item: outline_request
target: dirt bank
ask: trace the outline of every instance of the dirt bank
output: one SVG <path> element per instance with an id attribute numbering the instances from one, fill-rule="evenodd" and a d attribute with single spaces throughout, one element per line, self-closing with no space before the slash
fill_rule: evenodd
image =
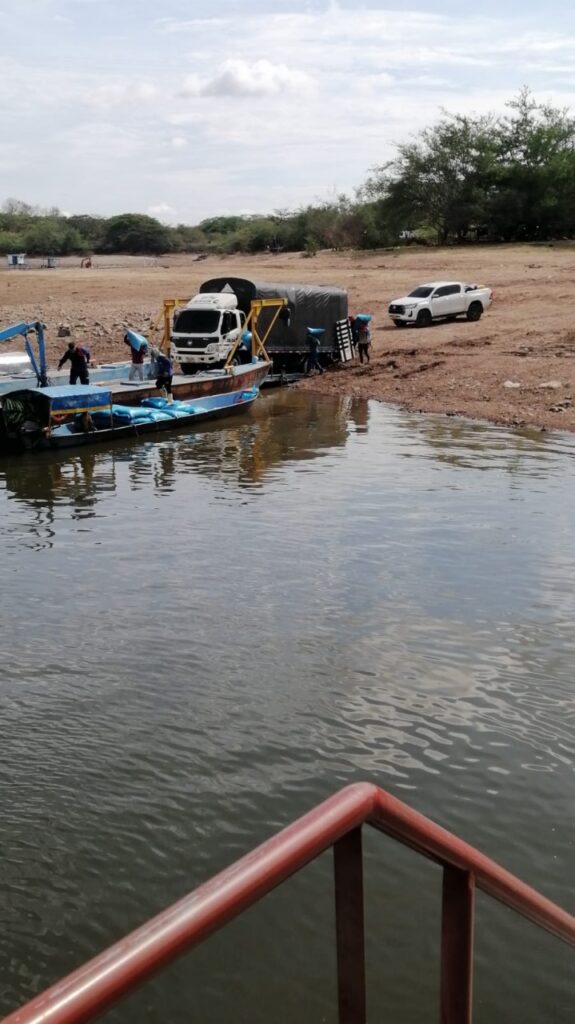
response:
<path id="1" fill-rule="evenodd" d="M 69 325 L 74 339 L 88 344 L 97 363 L 124 356 L 123 331 L 127 325 L 147 332 L 160 311 L 163 297 L 192 295 L 205 278 L 227 273 L 266 280 L 335 284 L 348 289 L 351 311 L 371 312 L 374 316 L 372 361 L 369 367 L 354 366 L 311 378 L 299 386 L 325 392 L 349 393 L 393 402 L 409 409 L 475 417 L 501 423 L 575 430 L 575 247 L 556 245 L 385 251 L 370 254 L 322 253 L 310 259 L 297 255 L 212 258 L 198 261 L 191 257 L 167 257 L 159 260 L 96 258 L 93 270 L 80 270 L 78 260 L 61 261 L 59 269 L 0 271 L 0 327 L 24 319 L 40 319 L 47 325 L 49 358 L 52 366 L 67 342 L 57 337 L 59 325 Z M 479 323 L 438 324 L 426 329 L 396 330 L 386 316 L 388 302 L 418 283 L 439 278 L 467 280 L 491 286 L 495 294 L 494 305 Z"/>

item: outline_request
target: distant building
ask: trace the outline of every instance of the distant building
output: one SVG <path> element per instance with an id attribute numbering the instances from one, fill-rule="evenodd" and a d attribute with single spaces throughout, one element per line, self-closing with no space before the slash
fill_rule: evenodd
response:
<path id="1" fill-rule="evenodd" d="M 27 266 L 26 253 L 19 253 L 17 254 L 7 254 L 6 258 L 9 268 L 24 268 Z"/>

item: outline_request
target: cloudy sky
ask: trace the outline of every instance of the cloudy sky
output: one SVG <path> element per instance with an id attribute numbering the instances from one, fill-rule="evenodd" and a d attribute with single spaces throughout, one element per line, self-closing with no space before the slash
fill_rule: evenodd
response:
<path id="1" fill-rule="evenodd" d="M 216 214 L 268 212 L 351 192 L 365 180 L 370 168 L 392 157 L 395 145 L 437 118 L 441 106 L 454 111 L 499 110 L 522 85 L 529 85 L 538 97 L 575 108 L 575 6 L 566 0 L 487 0 L 470 5 L 458 0 L 370 0 L 274 0 L 242 0 L 0 0 L 0 48 L 3 96 L 0 105 L 0 203 L 9 196 L 75 213 L 149 212 L 168 223 L 194 223 Z"/>

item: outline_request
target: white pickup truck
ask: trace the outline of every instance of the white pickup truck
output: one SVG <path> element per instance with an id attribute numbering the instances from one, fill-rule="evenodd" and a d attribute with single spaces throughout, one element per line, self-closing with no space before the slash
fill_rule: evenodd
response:
<path id="1" fill-rule="evenodd" d="M 465 314 L 468 321 L 478 321 L 492 301 L 492 291 L 488 288 L 460 282 L 438 281 L 418 286 L 406 296 L 392 301 L 388 311 L 396 327 L 401 328 L 410 324 L 420 327 L 427 327 L 435 320 L 443 319 L 455 320 L 457 316 Z"/>

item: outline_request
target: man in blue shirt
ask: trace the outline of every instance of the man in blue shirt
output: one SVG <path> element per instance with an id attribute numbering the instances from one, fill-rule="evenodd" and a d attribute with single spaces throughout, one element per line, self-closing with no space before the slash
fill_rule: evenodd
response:
<path id="1" fill-rule="evenodd" d="M 168 395 L 172 395 L 173 364 L 169 357 L 156 348 L 152 353 L 155 360 L 156 368 L 156 387 L 160 389 L 163 387 Z"/>

